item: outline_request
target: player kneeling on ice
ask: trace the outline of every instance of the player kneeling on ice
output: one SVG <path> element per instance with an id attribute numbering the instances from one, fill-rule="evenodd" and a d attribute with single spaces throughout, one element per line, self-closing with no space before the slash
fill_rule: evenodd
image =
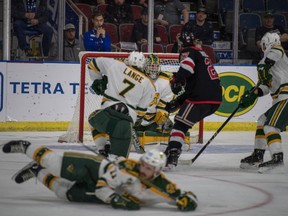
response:
<path id="1" fill-rule="evenodd" d="M 260 83 L 259 87 L 255 88 L 251 91 L 246 91 L 241 98 L 239 105 L 240 107 L 245 108 L 254 104 L 257 98 L 270 93 L 273 101 L 271 107 L 263 114 L 258 119 L 257 124 L 257 128 L 255 136 L 254 149 L 253 153 L 249 156 L 241 160 L 241 164 L 240 167 L 244 169 L 253 168 L 257 168 L 260 173 L 268 171 L 274 168 L 283 167 L 283 152 L 280 132 L 285 130 L 288 123 L 288 59 L 281 44 L 279 34 L 267 32 L 261 40 L 261 47 L 264 54 L 264 58 L 259 63 L 257 67 L 259 81 Z M 263 162 L 264 153 L 267 146 L 272 158 L 271 161 Z"/>
<path id="2" fill-rule="evenodd" d="M 151 205 L 159 203 L 167 203 L 177 206 L 180 211 L 194 211 L 197 207 L 197 197 L 190 191 L 185 192 L 178 188 L 175 183 L 169 180 L 161 170 L 166 165 L 166 158 L 165 154 L 154 149 L 147 152 L 140 157 L 139 161 L 124 158 L 121 160 L 110 161 L 100 156 L 88 154 L 72 152 L 66 152 L 59 154 L 46 147 L 37 145 L 33 145 L 27 141 L 20 140 L 16 141 L 11 141 L 1 146 L 4 153 L 23 153 L 34 160 L 16 173 L 13 178 L 18 183 L 22 183 L 34 177 L 35 177 L 60 198 L 76 202 L 90 202 L 110 204 L 113 208 L 117 208 L 131 210 L 137 210 L 146 205 Z"/>
<path id="3" fill-rule="evenodd" d="M 151 80 L 145 73 L 143 69 L 145 65 L 145 56 L 140 52 L 132 51 L 129 56 L 126 63 L 115 59 L 102 57 L 94 58 L 88 63 L 88 72 L 93 83 L 91 87 L 97 95 L 102 95 L 103 97 L 101 105 L 101 109 L 95 111 L 90 114 L 88 120 L 91 127 L 92 136 L 99 152 L 107 157 L 109 153 L 119 156 L 127 157 L 129 156 L 132 139 L 132 128 L 137 121 L 144 117 L 148 107 L 156 102 L 157 98 L 156 89 L 154 84 Z M 105 143 L 108 137 L 111 145 Z"/>

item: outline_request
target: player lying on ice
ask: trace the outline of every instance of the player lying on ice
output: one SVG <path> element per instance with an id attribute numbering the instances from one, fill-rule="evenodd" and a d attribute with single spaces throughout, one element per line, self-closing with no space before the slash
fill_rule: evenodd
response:
<path id="1" fill-rule="evenodd" d="M 194 211 L 198 205 L 196 196 L 190 191 L 184 191 L 177 187 L 176 184 L 168 179 L 161 170 L 166 165 L 166 158 L 165 154 L 156 150 L 151 150 L 142 155 L 139 161 L 124 158 L 121 160 L 110 161 L 100 156 L 88 154 L 72 152 L 66 152 L 59 154 L 46 147 L 37 145 L 33 145 L 28 141 L 19 140 L 17 141 L 11 141 L 1 146 L 4 153 L 23 153 L 34 160 L 16 173 L 13 178 L 18 183 L 22 183 L 34 177 L 35 177 L 60 198 L 75 202 L 90 202 L 110 204 L 113 208 L 117 208 L 129 210 L 138 210 L 142 206 L 160 203 L 167 203 L 177 206 L 180 211 Z"/>

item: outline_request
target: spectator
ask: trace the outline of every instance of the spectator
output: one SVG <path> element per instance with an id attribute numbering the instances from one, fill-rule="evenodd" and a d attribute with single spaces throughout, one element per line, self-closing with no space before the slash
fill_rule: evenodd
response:
<path id="1" fill-rule="evenodd" d="M 97 5 L 106 4 L 106 1 L 104 0 L 97 0 Z M 94 1 L 95 3 L 95 0 Z"/>
<path id="2" fill-rule="evenodd" d="M 167 26 L 174 24 L 181 24 L 180 16 L 182 13 L 183 17 L 183 24 L 186 24 L 189 20 L 189 15 L 188 11 L 180 0 L 157 0 L 156 2 L 155 0 L 154 10 L 155 18 L 155 23 L 158 24 L 162 25 Z"/>
<path id="3" fill-rule="evenodd" d="M 82 50 L 79 40 L 75 38 L 75 26 L 72 24 L 70 23 L 66 25 L 64 29 L 65 38 L 64 43 L 64 61 L 73 62 L 79 62 L 79 58 L 78 56 L 80 51 Z"/>
<path id="4" fill-rule="evenodd" d="M 202 7 L 198 9 L 196 14 L 196 18 L 194 21 L 192 20 L 185 24 L 183 28 L 183 31 L 189 32 L 193 32 L 196 38 L 200 40 L 201 40 L 203 45 L 210 45 L 212 44 L 214 40 L 213 33 L 213 27 L 211 23 L 206 20 L 207 18 L 207 13 L 206 8 Z"/>
<path id="5" fill-rule="evenodd" d="M 25 51 L 26 56 L 33 56 L 32 51 L 29 44 L 27 43 L 26 38 L 25 31 L 30 30 L 37 31 L 41 34 L 43 34 L 42 44 L 43 52 L 43 56 L 48 56 L 52 38 L 53 32 L 52 28 L 50 28 L 47 24 L 49 13 L 48 15 L 47 0 L 29 0 L 19 1 L 13 0 L 12 5 L 13 28 L 19 43 L 20 49 Z"/>
<path id="6" fill-rule="evenodd" d="M 145 8 L 143 8 L 141 14 L 141 19 L 135 21 L 134 29 L 133 30 L 133 34 L 134 40 L 137 44 L 139 51 L 140 49 L 142 44 L 147 44 L 148 32 L 148 10 Z M 159 43 L 161 42 L 161 38 L 159 37 L 156 25 L 154 25 L 154 42 Z"/>
<path id="7" fill-rule="evenodd" d="M 138 5 L 144 7 L 144 8 L 148 8 L 148 0 L 127 0 L 127 3 L 134 5 Z"/>
<path id="8" fill-rule="evenodd" d="M 132 11 L 130 4 L 126 3 L 125 4 L 125 0 L 114 0 L 112 3 L 107 6 L 105 14 L 105 18 L 107 22 L 117 24 L 115 25 L 119 25 L 122 23 L 131 23 L 133 22 Z"/>
<path id="9" fill-rule="evenodd" d="M 111 51 L 111 46 L 110 35 L 105 32 L 104 22 L 104 18 L 102 13 L 97 11 L 93 14 L 92 19 L 92 21 L 94 26 L 92 30 L 84 33 L 83 39 L 84 41 L 84 47 L 86 51 L 102 51 L 107 52 Z"/>
<path id="10" fill-rule="evenodd" d="M 105 0 L 74 0 L 74 3 L 82 3 L 87 4 L 93 6 L 95 6 L 101 4 L 105 4 Z"/>
<path id="11" fill-rule="evenodd" d="M 261 26 L 256 29 L 255 36 L 256 45 L 261 51 L 261 48 L 260 43 L 262 38 L 265 34 L 266 33 L 272 31 L 278 32 L 280 35 L 280 39 L 281 43 L 287 54 L 288 46 L 288 35 L 281 25 L 275 25 L 274 22 L 274 16 L 272 12 L 270 11 L 266 11 L 263 17 L 262 22 L 263 23 L 262 26 Z M 262 54 L 263 56 L 263 53 Z"/>

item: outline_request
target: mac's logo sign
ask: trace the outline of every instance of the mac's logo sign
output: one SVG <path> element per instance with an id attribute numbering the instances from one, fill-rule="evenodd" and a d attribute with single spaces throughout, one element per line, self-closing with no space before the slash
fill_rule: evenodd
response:
<path id="1" fill-rule="evenodd" d="M 4 77 L 2 73 L 0 71 L 0 112 L 1 112 L 3 108 L 4 96 Z"/>

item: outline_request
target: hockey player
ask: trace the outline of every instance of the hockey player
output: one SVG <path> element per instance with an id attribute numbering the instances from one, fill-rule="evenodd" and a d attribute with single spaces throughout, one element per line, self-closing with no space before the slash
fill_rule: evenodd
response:
<path id="1" fill-rule="evenodd" d="M 111 154 L 126 157 L 128 157 L 132 141 L 131 137 L 132 131 L 132 127 L 135 123 L 135 122 L 144 117 L 148 107 L 156 102 L 156 92 L 154 84 L 146 75 L 143 71 L 143 69 L 145 62 L 145 58 L 142 53 L 133 51 L 129 56 L 127 61 L 127 65 L 123 62 L 110 58 L 95 58 L 90 61 L 88 65 L 89 74 L 93 82 L 92 89 L 98 94 L 103 96 L 101 109 L 93 112 L 89 117 L 89 122 L 92 128 L 92 135 L 98 150 L 107 156 L 109 150 L 105 149 L 105 145 L 108 133 L 111 146 Z"/>
<path id="2" fill-rule="evenodd" d="M 117 208 L 131 210 L 137 210 L 146 205 L 152 205 L 158 203 L 168 203 L 177 206 L 180 211 L 194 211 L 198 205 L 196 196 L 190 191 L 185 192 L 178 188 L 175 183 L 166 178 L 164 174 L 161 170 L 165 166 L 166 160 L 165 154 L 156 150 L 151 150 L 142 155 L 139 161 L 123 158 L 123 160 L 113 161 L 109 161 L 100 156 L 96 156 L 89 154 L 70 152 L 65 152 L 61 155 L 44 146 L 33 145 L 28 141 L 19 140 L 6 143 L 2 147 L 3 153 L 24 153 L 34 160 L 15 174 L 13 178 L 19 184 L 35 177 L 60 198 L 75 202 L 89 202 L 110 204 L 113 208 Z"/>
<path id="3" fill-rule="evenodd" d="M 161 128 L 165 122 L 169 122 L 168 112 L 165 109 L 167 102 L 171 101 L 174 95 L 171 90 L 170 83 L 170 78 L 168 74 L 161 72 L 160 63 L 160 59 L 156 54 L 151 54 L 146 57 L 144 70 L 147 75 L 153 80 L 156 88 L 157 94 L 157 103 L 156 103 L 149 107 L 145 115 L 140 127 L 136 128 L 142 131 L 149 130 L 156 131 L 157 128 Z"/>
<path id="4" fill-rule="evenodd" d="M 177 166 L 178 159 L 181 153 L 181 148 L 184 142 L 184 134 L 196 123 L 203 119 L 203 118 L 212 114 L 218 109 L 222 101 L 222 89 L 218 75 L 211 62 L 208 56 L 201 48 L 199 42 L 192 32 L 187 32 L 183 31 L 180 36 L 180 39 L 183 43 L 184 48 L 180 53 L 179 57 L 180 67 L 177 73 L 174 74 L 171 81 L 171 88 L 174 94 L 178 95 L 176 99 L 167 104 L 166 108 L 168 112 L 172 112 L 180 108 L 174 119 L 174 124 L 170 136 L 168 146 L 165 151 L 167 155 L 167 166 L 171 168 Z M 183 94 L 179 95 L 179 94 L 182 90 Z"/>
<path id="5" fill-rule="evenodd" d="M 271 107 L 263 114 L 258 119 L 257 124 L 257 128 L 255 136 L 254 149 L 253 153 L 249 156 L 241 160 L 241 164 L 240 167 L 244 169 L 257 168 L 260 173 L 265 172 L 277 167 L 281 167 L 284 165 L 283 160 L 283 152 L 281 144 L 282 142 L 280 132 L 285 130 L 288 123 L 288 60 L 284 50 L 281 44 L 279 34 L 267 32 L 261 40 L 261 46 L 264 56 L 257 66 L 258 76 L 261 85 L 252 92 L 246 91 L 241 98 L 239 106 L 244 108 L 253 104 L 258 97 L 261 97 L 270 93 L 273 101 Z M 263 162 L 264 153 L 267 146 L 271 156 L 271 161 Z"/>
<path id="6" fill-rule="evenodd" d="M 146 61 L 144 69 L 145 73 L 153 80 L 156 87 L 157 94 L 157 102 L 149 107 L 141 123 L 135 127 L 141 143 L 144 149 L 146 144 L 151 144 L 152 140 L 162 140 L 167 143 L 168 135 L 172 128 L 172 121 L 170 120 L 168 112 L 165 109 L 167 102 L 171 101 L 174 95 L 170 87 L 170 75 L 167 73 L 161 71 L 160 64 L 160 59 L 156 54 L 151 54 L 146 57 Z M 147 139 L 145 138 L 147 135 Z"/>

